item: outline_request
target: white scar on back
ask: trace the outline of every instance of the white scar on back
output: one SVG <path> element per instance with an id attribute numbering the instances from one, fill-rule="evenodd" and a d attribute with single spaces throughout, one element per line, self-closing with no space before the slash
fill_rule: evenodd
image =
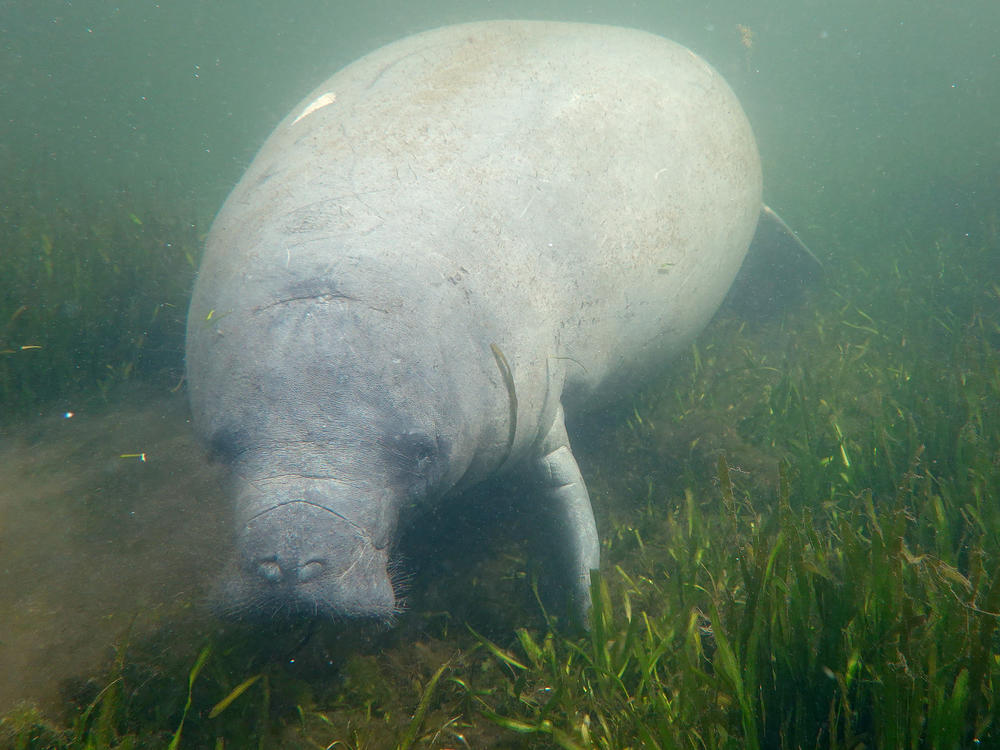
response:
<path id="1" fill-rule="evenodd" d="M 336 100 L 336 94 L 332 92 L 328 92 L 323 94 L 307 106 L 295 119 L 292 123 L 292 126 L 307 116 L 312 113 L 335 102 Z"/>

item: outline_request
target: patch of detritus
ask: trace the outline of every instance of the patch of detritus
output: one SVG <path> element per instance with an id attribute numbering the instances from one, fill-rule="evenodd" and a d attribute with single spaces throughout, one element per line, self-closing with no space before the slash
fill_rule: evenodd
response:
<path id="1" fill-rule="evenodd" d="M 184 398 L 132 389 L 125 400 L 106 407 L 82 408 L 69 417 L 66 412 L 6 428 L 0 458 L 0 548 L 3 552 L 0 588 L 0 712 L 8 709 L 17 701 L 30 700 L 44 706 L 60 705 L 59 686 L 70 678 L 102 669 L 114 644 L 126 637 L 136 638 L 162 621 L 169 621 L 199 603 L 221 561 L 229 526 L 219 487 L 218 469 L 208 464 L 192 437 Z"/>

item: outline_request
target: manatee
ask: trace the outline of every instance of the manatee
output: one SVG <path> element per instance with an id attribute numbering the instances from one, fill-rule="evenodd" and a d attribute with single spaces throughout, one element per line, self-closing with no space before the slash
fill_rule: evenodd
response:
<path id="1" fill-rule="evenodd" d="M 588 492 L 568 439 L 564 417 L 620 398 L 665 368 L 714 314 L 740 268 L 763 207 L 760 159 L 747 118 L 722 76 L 688 49 L 648 32 L 597 25 L 543 22 L 487 22 L 451 26 L 411 36 L 370 53 L 325 81 L 276 127 L 226 201 L 211 228 L 189 310 L 186 367 L 195 432 L 230 470 L 237 550 L 219 591 L 228 612 L 390 619 L 400 610 L 393 543 L 416 515 L 486 479 L 514 472 L 531 479 L 540 504 L 557 520 L 546 545 L 580 614 L 590 606 L 589 573 L 599 567 L 599 540 Z"/>

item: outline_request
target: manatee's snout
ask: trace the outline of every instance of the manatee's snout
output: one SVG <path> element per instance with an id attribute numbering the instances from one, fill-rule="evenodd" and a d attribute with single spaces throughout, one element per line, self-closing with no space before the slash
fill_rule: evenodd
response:
<path id="1" fill-rule="evenodd" d="M 364 529 L 337 513 L 307 500 L 292 500 L 260 512 L 245 524 L 239 539 L 238 563 L 235 576 L 222 585 L 222 604 L 229 612 L 344 616 L 389 620 L 396 612 L 395 596 L 387 570 L 387 550 L 378 548 Z"/>

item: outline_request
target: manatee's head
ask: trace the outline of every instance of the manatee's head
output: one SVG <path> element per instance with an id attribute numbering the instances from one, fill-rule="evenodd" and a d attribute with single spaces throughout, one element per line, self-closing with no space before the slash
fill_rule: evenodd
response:
<path id="1" fill-rule="evenodd" d="M 391 559 L 399 515 L 411 504 L 418 504 L 446 460 L 444 446 L 424 434 L 408 431 L 388 437 L 387 444 L 362 445 L 359 441 L 327 445 L 331 455 L 339 452 L 346 463 L 315 454 L 315 446 L 258 447 L 253 455 L 237 459 L 233 467 L 236 520 L 236 555 L 215 591 L 216 607 L 227 614 L 254 619 L 290 615 L 365 618 L 389 623 L 401 607 Z"/>
<path id="2" fill-rule="evenodd" d="M 392 553 L 400 518 L 445 490 L 452 456 L 450 430 L 425 413 L 421 421 L 415 421 L 416 405 L 403 403 L 369 372 L 355 373 L 336 389 L 329 372 L 308 365 L 290 369 L 269 387 L 246 396 L 247 408 L 233 406 L 211 438 L 215 454 L 230 465 L 236 527 L 236 555 L 217 591 L 221 608 L 228 613 L 255 618 L 286 614 L 391 620 L 400 607 L 393 579 Z"/>
<path id="3" fill-rule="evenodd" d="M 217 457 L 231 467 L 236 553 L 217 589 L 217 608 L 226 613 L 247 617 L 295 614 L 390 620 L 400 607 L 391 554 L 401 516 L 451 488 L 472 462 L 490 378 L 456 373 L 470 361 L 495 378 L 493 360 L 425 313 L 395 313 L 393 299 L 369 301 L 319 282 L 293 284 L 263 300 L 254 286 L 241 288 L 241 298 L 196 293 L 188 328 L 188 383 L 195 428 Z M 212 314 L 215 305 L 225 304 L 229 312 Z"/>

